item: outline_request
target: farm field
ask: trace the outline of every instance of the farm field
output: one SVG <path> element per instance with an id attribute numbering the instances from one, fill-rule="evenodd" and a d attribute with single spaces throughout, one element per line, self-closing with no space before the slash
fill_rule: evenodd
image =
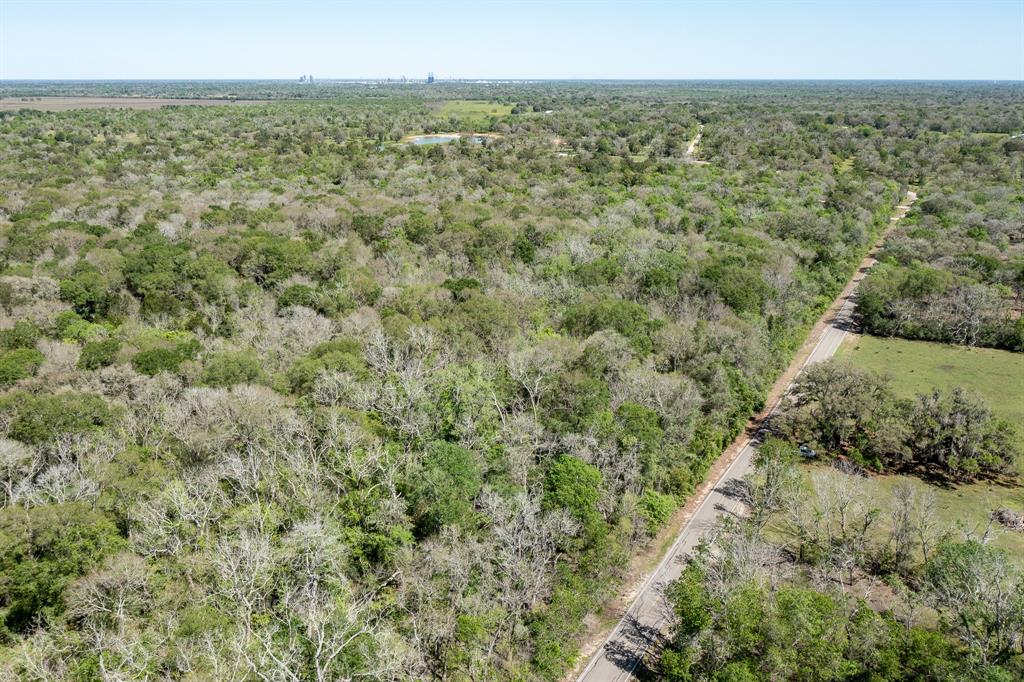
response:
<path id="1" fill-rule="evenodd" d="M 903 398 L 937 389 L 948 391 L 958 386 L 981 395 L 997 415 L 1011 421 L 1024 433 L 1024 354 L 988 348 L 968 348 L 930 342 L 865 336 L 849 336 L 839 352 L 839 357 L 847 359 L 859 366 L 892 377 L 894 390 Z"/>
<path id="2" fill-rule="evenodd" d="M 453 100 L 440 103 L 436 106 L 439 115 L 478 120 L 485 120 L 491 117 L 501 117 L 509 115 L 512 111 L 512 105 L 504 104 L 483 100 Z"/>

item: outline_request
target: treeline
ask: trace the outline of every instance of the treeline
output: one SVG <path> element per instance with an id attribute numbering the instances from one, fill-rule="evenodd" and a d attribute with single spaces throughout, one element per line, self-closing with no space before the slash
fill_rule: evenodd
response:
<path id="1" fill-rule="evenodd" d="M 808 443 L 828 454 L 846 456 L 859 465 L 878 471 L 916 472 L 953 480 L 966 480 L 1003 475 L 1015 475 L 1017 462 L 1022 456 L 1020 435 L 1011 422 L 995 417 L 982 399 L 957 388 L 945 395 L 938 390 L 910 401 L 896 398 L 886 378 L 837 361 L 812 365 L 796 380 L 781 413 L 772 423 L 779 433 L 802 443 Z"/>

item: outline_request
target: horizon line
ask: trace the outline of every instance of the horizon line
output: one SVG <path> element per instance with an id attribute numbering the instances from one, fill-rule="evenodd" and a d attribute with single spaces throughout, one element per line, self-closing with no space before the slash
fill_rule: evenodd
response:
<path id="1" fill-rule="evenodd" d="M 431 84 L 497 82 L 711 82 L 928 82 L 977 82 L 1024 83 L 1024 79 L 975 77 L 966 78 L 884 77 L 660 77 L 478 77 L 463 77 L 436 78 Z M 173 77 L 131 77 L 121 78 L 99 77 L 72 78 L 58 77 L 32 77 L 0 78 L 0 83 L 51 82 L 57 83 L 64 82 L 82 83 L 91 82 L 255 82 L 286 82 L 300 84 L 299 78 L 273 77 L 198 77 L 177 76 Z M 329 76 L 315 77 L 313 81 L 301 84 L 314 86 L 318 83 L 345 83 L 392 82 L 398 84 L 426 84 L 426 78 L 399 76 L 362 77 Z"/>

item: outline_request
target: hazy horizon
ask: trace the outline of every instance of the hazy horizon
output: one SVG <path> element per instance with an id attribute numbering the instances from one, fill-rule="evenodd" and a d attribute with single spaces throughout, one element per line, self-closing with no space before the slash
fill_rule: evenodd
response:
<path id="1" fill-rule="evenodd" d="M 170 2 L 163 0 L 143 3 L 4 0 L 0 5 L 0 80 L 293 80 L 304 74 L 336 80 L 422 79 L 430 71 L 443 80 L 859 80 L 1016 81 L 1024 79 L 1024 3 L 1013 0 L 974 2 L 666 2 L 440 3 L 382 2 Z"/>
<path id="2" fill-rule="evenodd" d="M 480 76 L 461 78 L 436 78 L 436 83 L 552 83 L 751 83 L 935 83 L 1021 84 L 1024 79 L 946 78 L 715 78 L 609 78 L 601 77 L 579 78 L 529 78 Z M 193 83 L 268 82 L 294 82 L 296 78 L 254 76 L 242 78 L 201 78 L 179 77 L 151 78 L 0 78 L 0 83 L 160 83 L 189 82 Z M 365 77 L 355 76 L 315 76 L 315 83 L 375 83 L 390 82 L 397 85 L 406 82 L 410 84 L 423 84 L 424 77 L 394 76 Z"/>

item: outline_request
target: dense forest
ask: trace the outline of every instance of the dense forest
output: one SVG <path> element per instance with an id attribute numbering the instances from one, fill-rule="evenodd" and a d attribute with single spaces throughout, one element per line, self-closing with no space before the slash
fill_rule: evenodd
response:
<path id="1" fill-rule="evenodd" d="M 115 85 L 3 84 L 3 97 L 82 94 L 276 99 L 265 103 L 155 110 L 0 111 L 0 675 L 17 679 L 376 680 L 558 680 L 573 662 L 590 614 L 615 593 L 630 557 L 658 531 L 765 400 L 767 390 L 882 231 L 907 187 L 922 197 L 866 282 L 860 312 L 871 331 L 1021 349 L 1022 189 L 1024 90 L 1018 85 L 540 83 L 299 86 L 155 83 Z M 785 423 L 793 436 L 828 440 L 866 466 L 924 466 L 960 480 L 1009 471 L 1019 437 L 969 398 L 936 396 L 915 406 L 889 398 L 830 417 L 818 413 L 813 375 Z M 892 636 L 875 651 L 821 652 L 866 667 L 860 655 L 896 661 L 924 652 L 967 670 L 976 653 L 991 669 L 1020 670 L 1017 640 L 975 643 L 931 628 L 902 630 L 897 621 L 799 585 L 766 601 L 757 595 L 778 582 L 752 574 L 741 606 L 722 600 L 711 557 L 695 563 L 679 589 L 706 601 L 708 615 L 678 634 L 679 656 L 665 667 L 680 679 L 758 679 L 713 676 L 725 667 L 691 646 L 715 628 L 706 618 L 755 604 L 787 614 L 794 599 L 825 619 Z M 976 414 L 978 448 L 944 457 L 909 445 L 908 423 L 959 409 Z M 979 550 L 968 539 L 897 575 L 928 575 L 936 562 Z M 494 134 L 431 145 L 409 144 L 407 135 L 452 131 Z M 854 373 L 844 378 L 864 396 L 885 396 L 884 384 Z M 880 420 L 891 426 L 882 442 L 857 430 Z M 965 328 L 957 305 L 977 312 Z"/>

